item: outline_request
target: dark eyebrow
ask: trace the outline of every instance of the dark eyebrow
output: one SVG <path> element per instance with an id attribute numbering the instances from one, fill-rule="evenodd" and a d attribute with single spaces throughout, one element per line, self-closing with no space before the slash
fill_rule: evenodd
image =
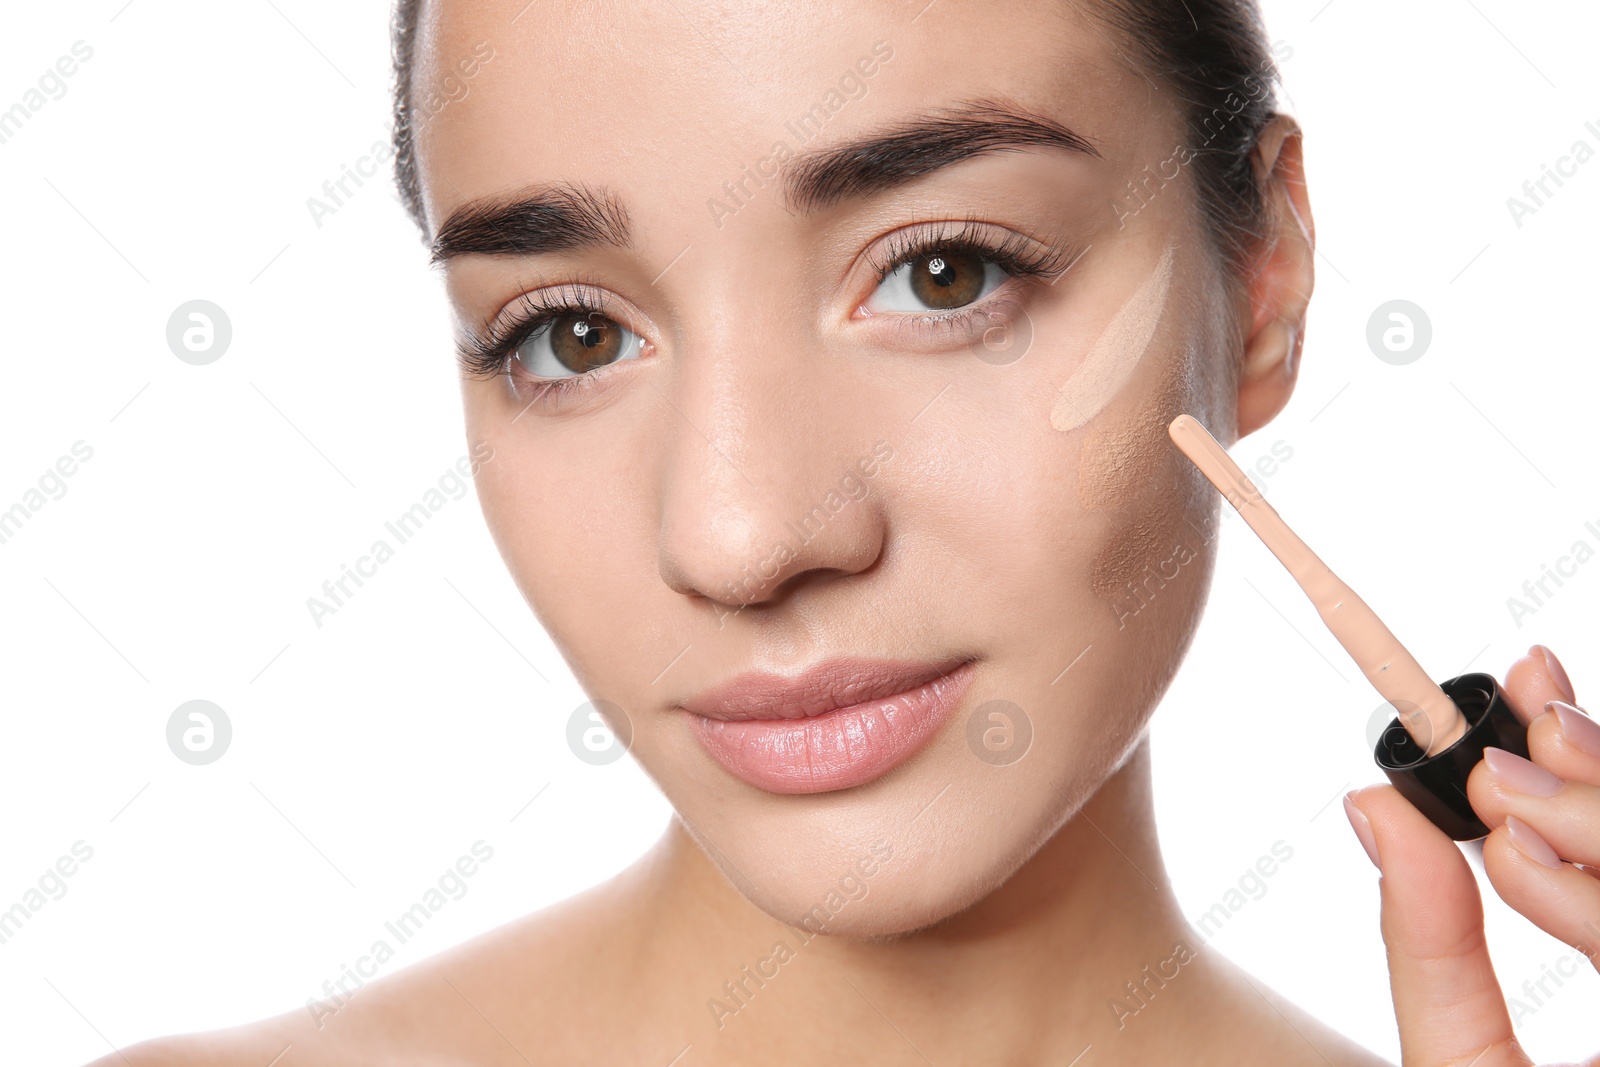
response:
<path id="1" fill-rule="evenodd" d="M 783 169 L 783 198 L 790 209 L 809 214 L 847 199 L 882 192 L 970 158 L 989 153 L 1035 147 L 1058 147 L 1100 159 L 1100 154 L 1088 140 L 1057 121 L 990 99 L 958 104 L 929 115 L 906 119 L 886 129 L 799 155 Z M 441 226 L 432 243 L 432 262 L 439 263 L 468 254 L 528 256 L 602 245 L 630 247 L 630 217 L 620 197 L 608 190 L 566 182 L 539 184 L 513 194 L 470 201 L 453 212 Z"/>
<path id="2" fill-rule="evenodd" d="M 1059 147 L 1100 159 L 1100 154 L 1087 139 L 1052 118 L 1033 114 L 990 99 L 959 104 L 932 115 L 905 120 L 883 131 L 803 154 L 784 168 L 785 200 L 792 209 L 809 214 L 845 199 L 881 192 L 969 158 L 988 153 L 1041 146 Z"/>
<path id="3" fill-rule="evenodd" d="M 432 243 L 431 259 L 435 264 L 468 254 L 525 256 L 580 248 L 600 244 L 626 248 L 631 244 L 630 217 L 619 197 L 607 191 L 565 182 L 544 184 L 504 196 L 471 201 L 455 210 L 443 223 Z"/>

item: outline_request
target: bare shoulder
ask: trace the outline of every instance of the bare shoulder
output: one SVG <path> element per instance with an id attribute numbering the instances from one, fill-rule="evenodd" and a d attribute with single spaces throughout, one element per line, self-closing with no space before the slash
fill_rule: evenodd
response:
<path id="1" fill-rule="evenodd" d="M 1336 1067 L 1394 1067 L 1391 1063 L 1330 1027 L 1275 991 L 1256 982 L 1257 990 L 1279 1024 L 1277 1043 L 1282 1053 L 1272 1062 L 1281 1063 L 1332 1064 Z"/>
<path id="2" fill-rule="evenodd" d="M 1391 1063 L 1335 1030 L 1224 957 L 1215 961 L 1232 990 L 1237 1007 L 1221 1038 L 1233 1046 L 1229 1056 L 1218 1061 L 1236 1065 L 1246 1063 L 1322 1067 L 1394 1067 Z M 1248 1035 L 1249 1053 L 1241 1056 L 1238 1046 L 1242 1034 Z"/>
<path id="3" fill-rule="evenodd" d="M 562 902 L 489 931 L 458 946 L 386 976 L 341 991 L 276 1016 L 233 1028 L 153 1039 L 109 1054 L 88 1067 L 385 1067 L 403 1062 L 409 1067 L 457 1067 L 464 1062 L 486 1067 L 571 1062 L 561 1036 L 594 1032 L 586 1016 L 594 1011 L 582 991 L 626 961 L 626 941 L 611 903 L 613 883 L 603 884 Z"/>

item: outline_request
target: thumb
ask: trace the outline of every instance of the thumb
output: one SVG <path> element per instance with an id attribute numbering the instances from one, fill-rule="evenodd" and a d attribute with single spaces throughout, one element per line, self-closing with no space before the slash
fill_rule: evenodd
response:
<path id="1" fill-rule="evenodd" d="M 1356 791 L 1347 796 L 1346 813 L 1380 869 L 1381 922 L 1405 1067 L 1427 1067 L 1472 1063 L 1477 1067 L 1528 1067 L 1532 1062 L 1516 1041 L 1485 942 L 1482 904 L 1475 879 L 1457 845 L 1387 784 Z"/>

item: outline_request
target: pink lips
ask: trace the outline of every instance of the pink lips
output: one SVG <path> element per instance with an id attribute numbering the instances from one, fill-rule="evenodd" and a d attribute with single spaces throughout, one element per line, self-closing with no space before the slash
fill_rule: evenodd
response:
<path id="1" fill-rule="evenodd" d="M 959 702 L 973 678 L 972 660 L 929 663 L 837 658 L 817 664 L 795 678 L 760 672 L 746 673 L 683 702 L 698 740 L 711 757 L 739 780 L 774 793 L 797 794 L 843 789 L 873 781 L 908 759 L 934 736 Z"/>

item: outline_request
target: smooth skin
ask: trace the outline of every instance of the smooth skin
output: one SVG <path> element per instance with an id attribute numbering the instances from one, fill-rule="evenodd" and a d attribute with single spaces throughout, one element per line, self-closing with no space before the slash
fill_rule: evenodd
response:
<path id="1" fill-rule="evenodd" d="M 443 270 L 459 331 L 479 332 L 531 294 L 582 279 L 647 347 L 557 405 L 531 404 L 526 374 L 463 378 L 468 445 L 493 451 L 475 481 L 485 517 L 513 577 L 587 692 L 625 709 L 633 754 L 677 812 L 649 854 L 609 882 L 362 988 L 330 1017 L 298 1007 L 250 1027 L 152 1041 L 105 1057 L 103 1065 L 619 1064 L 672 1065 L 863 1063 L 1365 1065 L 1381 1063 L 1200 944 L 1165 877 L 1153 812 L 1146 724 L 1188 648 L 1210 583 L 1214 537 L 1130 620 L 1095 590 L 1090 576 L 1149 540 L 1214 527 L 1219 501 L 1165 437 L 1172 416 L 1190 410 L 1227 445 L 1269 423 L 1293 394 L 1313 280 L 1314 237 L 1298 126 L 1279 115 L 1252 160 L 1270 206 L 1251 271 L 1237 279 L 1219 263 L 1186 170 L 1130 218 L 1118 218 L 1130 180 L 1170 157 L 1184 130 L 1174 102 L 1078 4 L 939 2 L 921 13 L 893 0 L 780 3 L 432 0 L 422 17 L 416 79 L 426 89 L 487 41 L 495 58 L 417 134 L 419 172 L 430 234 L 466 204 L 555 181 L 606 187 L 628 208 L 635 238 L 628 249 L 456 257 Z M 847 654 L 906 658 L 971 657 L 976 673 L 965 705 L 920 752 L 876 781 L 850 789 L 779 797 L 732 778 L 699 747 L 680 701 L 745 669 L 786 671 Z M 894 53 L 800 150 L 883 131 L 956 101 L 998 100 L 1066 125 L 1098 146 L 1097 158 L 1045 145 L 982 155 L 816 212 L 794 211 L 767 187 L 718 220 L 706 206 L 882 40 Z M 915 316 L 880 305 L 870 257 L 893 233 L 973 216 L 994 233 L 1089 248 L 1054 284 L 1012 278 L 993 294 L 1001 311 L 970 335 L 921 331 Z M 1049 425 L 1058 391 L 1170 244 L 1176 251 L 1167 310 L 1128 386 L 1084 428 L 1063 434 Z M 807 513 L 880 438 L 895 450 L 869 489 L 756 583 L 741 583 L 789 521 Z M 1371 812 L 1390 897 L 1457 854 L 1376 794 Z M 967 710 L 993 698 L 1025 708 L 1035 732 L 1025 759 L 999 767 L 976 758 L 967 741 Z M 1080 460 L 1107 440 L 1129 443 L 1133 457 L 1113 509 L 1080 500 Z M 817 937 L 795 926 L 879 840 L 893 851 Z M 1124 986 L 1188 948 L 1190 959 L 1131 1019 L 1107 1010 Z M 1410 1004 L 1477 974 L 1469 956 L 1422 975 L 1396 965 L 1397 997 Z M 1025 313 L 1033 341 L 1023 357 L 1001 366 L 975 357 L 971 344 L 991 324 L 1015 331 Z M 1402 1013 L 1409 1051 L 1440 1016 Z M 789 954 L 759 985 L 742 977 L 783 943 Z M 1389 901 L 1425 931 L 1442 929 L 1425 906 Z M 1575 897 L 1530 917 L 1573 916 Z"/>

